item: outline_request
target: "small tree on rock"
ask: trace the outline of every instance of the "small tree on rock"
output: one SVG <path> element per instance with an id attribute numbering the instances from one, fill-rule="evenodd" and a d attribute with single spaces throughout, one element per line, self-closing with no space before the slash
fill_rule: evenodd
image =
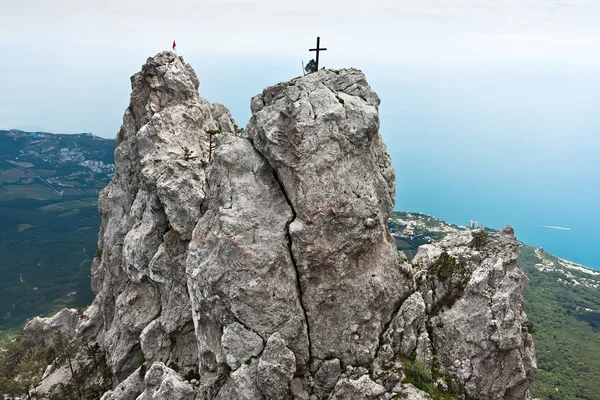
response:
<path id="1" fill-rule="evenodd" d="M 212 158 L 212 152 L 216 144 L 215 139 L 215 135 L 219 134 L 222 132 L 219 130 L 206 130 L 207 135 L 208 133 L 209 139 L 209 159 L 208 161 L 210 162 Z"/>

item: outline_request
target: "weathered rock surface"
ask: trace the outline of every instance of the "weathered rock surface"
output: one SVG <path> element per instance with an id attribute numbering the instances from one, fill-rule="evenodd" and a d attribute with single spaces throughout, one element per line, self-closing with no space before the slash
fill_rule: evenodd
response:
<path id="1" fill-rule="evenodd" d="M 417 344 L 421 334 L 426 330 L 425 321 L 426 323 L 426 307 L 420 292 L 416 292 L 403 302 L 403 303 L 388 329 L 384 334 L 384 340 L 392 346 L 392 348 L 397 350 L 399 355 L 406 357 L 410 356 L 417 347 Z"/>
<path id="2" fill-rule="evenodd" d="M 49 346 L 53 344 L 55 336 L 59 332 L 68 338 L 72 338 L 75 334 L 77 326 L 80 320 L 77 310 L 73 309 L 63 309 L 54 316 L 47 318 L 35 317 L 26 323 L 24 330 L 25 333 L 31 335 L 44 346 Z"/>
<path id="3" fill-rule="evenodd" d="M 273 170 L 247 139 L 228 135 L 220 138 L 211 165 L 208 179 L 210 183 L 205 212 L 194 230 L 188 252 L 187 262 L 189 291 L 191 296 L 199 346 L 201 370 L 216 371 L 218 365 L 227 362 L 222 341 L 224 329 L 236 322 L 258 335 L 265 343 L 270 335 L 279 332 L 304 365 L 308 359 L 308 339 L 304 314 L 301 307 L 295 270 L 286 235 L 287 222 L 292 219 L 292 213 L 274 176 Z"/>
<path id="4" fill-rule="evenodd" d="M 527 318 L 524 312 L 522 295 L 529 281 L 517 264 L 519 245 L 514 236 L 512 228 L 508 227 L 496 234 L 489 236 L 482 245 L 476 246 L 471 233 L 450 237 L 438 244 L 422 246 L 413 262 L 421 265 L 426 274 L 433 270 L 437 271 L 437 276 L 429 278 L 429 283 L 424 286 L 423 292 L 435 289 L 428 305 L 440 311 L 430 316 L 433 347 L 441 367 L 455 379 L 461 391 L 467 398 L 512 400 L 526 398 L 529 385 L 536 372 L 535 354 L 532 338 L 526 327 Z M 453 273 L 447 274 L 442 270 L 453 262 L 449 262 L 439 268 L 439 261 L 443 252 L 450 256 L 445 260 L 456 260 Z M 458 287 L 461 294 L 455 298 L 445 296 L 456 291 Z M 445 305 L 436 304 L 444 297 Z"/>
<path id="5" fill-rule="evenodd" d="M 279 333 L 271 335 L 268 341 L 263 354 L 259 360 L 257 374 L 257 384 L 266 399 L 273 400 L 284 398 L 288 391 L 289 385 L 296 370 L 296 361 L 293 352 L 287 348 L 286 344 Z"/>
<path id="6" fill-rule="evenodd" d="M 229 399 L 388 399 L 399 396 L 418 399 L 429 396 L 405 381 L 415 366 L 428 371 L 431 385 L 442 387 L 451 378 L 459 399 L 524 399 L 536 368 L 531 337 L 526 331 L 522 294 L 527 282 L 516 263 L 518 244 L 508 229 L 476 245 L 470 233 L 421 248 L 411 265 L 397 251 L 386 224 L 395 200 L 395 174 L 379 132 L 378 99 L 359 70 L 321 71 L 267 88 L 251 100 L 252 118 L 243 138 L 225 106 L 209 103 L 198 96 L 198 80 L 192 68 L 172 53 L 166 51 L 150 59 L 132 79 L 131 103 L 125 114 L 115 155 L 116 173 L 112 182 L 101 192 L 99 206 L 103 221 L 98 244 L 102 255 L 94 261 L 92 285 L 97 297 L 76 329 L 79 342 L 97 342 L 107 355 L 108 366 L 114 375 L 113 389 L 103 399 L 194 399 L 198 400 Z"/>
<path id="7" fill-rule="evenodd" d="M 340 377 L 341 373 L 341 367 L 339 359 L 332 359 L 324 361 L 314 375 L 314 382 L 313 393 L 319 397 L 322 398 L 326 397 L 334 388 Z"/>
<path id="8" fill-rule="evenodd" d="M 224 328 L 221 343 L 226 357 L 226 361 L 230 368 L 235 370 L 243 363 L 261 354 L 264 347 L 262 338 L 254 332 L 247 329 L 239 323 L 235 322 Z"/>
<path id="9" fill-rule="evenodd" d="M 169 51 L 149 59 L 140 72 L 132 77 L 132 91 L 130 105 L 125 113 L 122 127 L 117 138 L 118 146 L 115 155 L 116 174 L 113 180 L 100 194 L 99 207 L 103 221 L 99 241 L 102 254 L 93 267 L 92 284 L 97 295 L 92 308 L 98 312 L 90 317 L 100 328 L 89 329 L 109 355 L 109 366 L 120 381 L 139 367 L 138 352 L 143 351 L 147 362 L 160 361 L 186 370 L 197 365 L 198 356 L 185 267 L 186 251 L 193 230 L 200 216 L 206 188 L 204 163 L 208 160 L 210 141 L 207 129 L 235 133 L 236 126 L 224 107 L 212 105 L 198 95 L 198 79 L 190 66 Z"/>
<path id="10" fill-rule="evenodd" d="M 395 200 L 395 177 L 389 156 L 379 134 L 378 98 L 368 85 L 363 74 L 356 70 L 322 71 L 265 89 L 262 94 L 252 99 L 251 106 L 253 115 L 247 131 L 255 147 L 273 168 L 293 214 L 289 222 L 289 237 L 294 264 L 298 273 L 302 302 L 308 322 L 312 357 L 322 360 L 329 357 L 336 357 L 345 365 L 369 365 L 376 353 L 380 333 L 398 305 L 409 293 L 408 281 L 401 271 L 395 245 L 387 229 L 386 223 Z"/>
<path id="11" fill-rule="evenodd" d="M 257 363 L 254 362 L 250 364 L 244 364 L 232 373 L 228 378 L 225 383 L 220 389 L 215 399 L 218 400 L 262 400 L 264 397 L 261 391 L 258 387 L 256 378 L 257 374 Z"/>

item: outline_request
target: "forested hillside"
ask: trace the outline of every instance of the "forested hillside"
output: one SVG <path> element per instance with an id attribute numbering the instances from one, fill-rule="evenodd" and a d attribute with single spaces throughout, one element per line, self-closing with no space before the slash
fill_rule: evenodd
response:
<path id="1" fill-rule="evenodd" d="M 576 278 L 566 279 L 564 272 L 554 271 L 541 271 L 535 266 L 543 261 L 536 256 L 534 248 L 524 245 L 521 251 L 520 264 L 530 280 L 530 286 L 525 294 L 527 315 L 534 326 L 534 339 L 539 370 L 532 387 L 532 395 L 552 400 L 565 399 L 600 399 L 600 390 L 598 383 L 600 379 L 600 288 L 585 285 L 585 282 L 600 280 L 600 276 L 591 275 L 568 269 L 567 273 L 571 274 Z M 557 266 L 559 260 L 544 252 L 541 257 Z M 579 284 L 574 285 L 573 280 Z"/>

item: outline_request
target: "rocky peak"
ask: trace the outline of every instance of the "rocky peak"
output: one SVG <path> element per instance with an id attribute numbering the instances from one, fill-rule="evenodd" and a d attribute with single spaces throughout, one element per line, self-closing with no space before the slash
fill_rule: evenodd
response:
<path id="1" fill-rule="evenodd" d="M 427 398 L 429 392 L 469 399 L 524 399 L 535 368 L 531 336 L 525 331 L 522 294 L 527 281 L 516 265 L 518 245 L 508 230 L 477 243 L 469 234 L 422 248 L 411 265 L 399 256 L 386 224 L 395 200 L 395 174 L 379 132 L 378 97 L 359 70 L 324 70 L 267 88 L 251 100 L 252 117 L 244 137 L 236 135 L 237 127 L 226 108 L 198 97 L 198 79 L 188 64 L 166 51 L 150 59 L 132 79 L 131 103 L 126 111 L 115 154 L 116 176 L 99 197 L 102 225 L 99 240 L 101 255 L 93 263 L 93 288 L 97 295 L 77 329 L 76 340 L 96 342 L 104 350 L 116 387 L 102 399 L 351 399 Z"/>
<path id="2" fill-rule="evenodd" d="M 394 242 L 388 233 L 386 223 L 395 200 L 395 175 L 379 132 L 378 97 L 368 85 L 364 75 L 358 70 L 335 71 L 322 71 L 268 88 L 251 101 L 253 114 L 247 132 L 254 146 L 271 166 L 292 213 L 286 227 L 292 260 L 296 270 L 301 300 L 309 330 L 310 348 L 314 369 L 326 358 L 339 358 L 343 365 L 368 365 L 374 358 L 381 330 L 401 300 L 408 295 L 408 284 L 400 268 Z"/>
<path id="3" fill-rule="evenodd" d="M 198 79 L 190 66 L 169 51 L 148 59 L 141 71 L 131 78 L 132 92 L 130 104 L 125 113 L 115 153 L 116 178 L 100 193 L 99 204 L 102 221 L 99 243 L 101 256 L 94 261 L 92 283 L 97 296 L 88 312 L 89 317 L 80 329 L 83 335 L 94 336 L 110 355 L 109 364 L 118 378 L 125 377 L 139 366 L 137 353 L 142 352 L 149 361 L 159 361 L 182 368 L 195 368 L 198 360 L 185 268 L 186 250 L 206 197 L 206 165 L 210 160 L 215 134 L 219 132 L 234 134 L 237 127 L 224 106 L 210 103 L 198 95 Z"/>

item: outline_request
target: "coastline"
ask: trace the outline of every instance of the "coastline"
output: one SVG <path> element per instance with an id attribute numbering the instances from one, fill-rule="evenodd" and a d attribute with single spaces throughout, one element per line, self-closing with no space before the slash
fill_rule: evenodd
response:
<path id="1" fill-rule="evenodd" d="M 600 271 L 597 271 L 593 269 L 586 267 L 585 266 L 565 259 L 558 257 L 557 257 L 560 261 L 562 266 L 566 267 L 567 268 L 579 271 L 587 274 L 600 276 Z"/>

